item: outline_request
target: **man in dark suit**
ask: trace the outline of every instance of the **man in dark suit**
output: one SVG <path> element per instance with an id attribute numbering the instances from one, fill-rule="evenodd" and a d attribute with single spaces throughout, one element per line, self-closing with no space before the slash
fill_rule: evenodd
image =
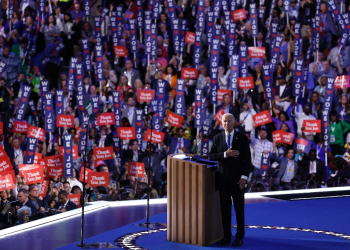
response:
<path id="1" fill-rule="evenodd" d="M 130 140 L 130 142 L 129 144 L 131 148 L 131 150 L 125 150 L 123 153 L 125 159 L 131 162 L 142 162 L 142 160 L 146 157 L 146 153 L 138 149 L 138 144 L 137 140 Z"/>
<path id="2" fill-rule="evenodd" d="M 140 74 L 138 70 L 134 69 L 133 68 L 133 63 L 132 61 L 128 59 L 125 63 L 125 66 L 122 68 L 119 67 L 118 64 L 115 64 L 114 68 L 119 74 L 119 84 L 121 84 L 121 76 L 125 75 L 127 77 L 128 81 L 128 85 L 132 87 L 133 88 L 135 88 L 135 80 L 140 78 Z"/>
<path id="3" fill-rule="evenodd" d="M 55 209 L 59 210 L 63 212 L 72 210 L 78 208 L 77 205 L 68 199 L 68 195 L 66 191 L 62 190 L 61 190 L 58 196 L 59 201 L 60 202 L 55 205 Z"/>
<path id="4" fill-rule="evenodd" d="M 299 164 L 302 168 L 301 179 L 301 181 L 307 182 L 309 180 L 317 179 L 323 186 L 326 180 L 326 170 L 325 165 L 323 161 L 316 158 L 316 150 L 314 149 L 310 149 L 308 158 L 305 157 L 301 160 L 299 160 Z"/>
<path id="5" fill-rule="evenodd" d="M 232 105 L 231 102 L 231 98 L 229 94 L 224 94 L 223 96 L 222 105 L 217 106 L 215 111 L 215 115 L 221 108 L 226 112 L 224 113 L 229 113 L 233 115 L 235 120 L 235 121 L 239 122 L 239 119 L 240 111 L 238 107 Z"/>
<path id="6" fill-rule="evenodd" d="M 20 189 L 17 196 L 19 203 L 19 207 L 27 206 L 28 207 L 31 209 L 31 216 L 34 216 L 37 212 L 38 211 L 34 205 L 29 199 L 29 194 L 27 190 L 25 189 Z"/>
<path id="7" fill-rule="evenodd" d="M 18 166 L 19 164 L 23 164 L 24 160 L 24 157 L 23 152 L 19 138 L 14 138 L 13 141 L 13 148 L 10 148 L 7 153 L 10 160 L 13 166 L 14 171 L 15 169 L 15 171 L 16 176 L 19 172 Z"/>
<path id="8" fill-rule="evenodd" d="M 225 114 L 222 118 L 222 123 L 225 130 L 213 138 L 213 144 L 209 156 L 209 160 L 218 161 L 218 170 L 216 174 L 216 183 L 219 189 L 221 210 L 224 233 L 224 237 L 216 244 L 223 245 L 231 243 L 231 212 L 232 206 L 231 197 L 232 197 L 236 214 L 237 228 L 236 238 L 232 245 L 233 246 L 238 246 L 243 245 L 243 238 L 245 234 L 244 225 L 244 189 L 247 182 L 247 178 L 250 172 L 251 164 L 251 154 L 247 137 L 234 130 L 234 118 L 232 114 Z"/>
<path id="9" fill-rule="evenodd" d="M 286 84 L 286 80 L 285 76 L 282 76 L 282 75 L 277 78 L 278 82 L 278 84 L 280 85 L 276 86 L 276 91 L 275 95 L 280 97 L 280 101 L 289 101 L 290 97 L 293 95 L 293 91 L 291 87 L 287 85 Z"/>
<path id="10" fill-rule="evenodd" d="M 131 96 L 129 96 L 127 100 L 127 104 L 128 104 L 127 108 L 123 110 L 122 114 L 122 118 L 126 117 L 127 119 L 128 117 L 129 122 L 132 127 L 135 127 L 136 125 L 136 112 L 135 101 L 133 97 Z"/>
<path id="11" fill-rule="evenodd" d="M 170 146 L 169 150 L 169 154 L 182 153 L 191 153 L 191 144 L 190 140 L 183 138 L 184 133 L 184 129 L 181 127 L 176 129 L 176 133 L 177 137 L 176 138 L 168 135 L 167 136 L 166 140 L 168 145 Z"/>

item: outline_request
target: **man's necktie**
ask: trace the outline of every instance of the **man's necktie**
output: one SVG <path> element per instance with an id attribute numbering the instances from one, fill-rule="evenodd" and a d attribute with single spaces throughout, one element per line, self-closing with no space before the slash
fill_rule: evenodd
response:
<path id="1" fill-rule="evenodd" d="M 227 140 L 227 149 L 231 148 L 230 147 L 230 139 L 231 135 L 229 134 L 228 133 Z"/>

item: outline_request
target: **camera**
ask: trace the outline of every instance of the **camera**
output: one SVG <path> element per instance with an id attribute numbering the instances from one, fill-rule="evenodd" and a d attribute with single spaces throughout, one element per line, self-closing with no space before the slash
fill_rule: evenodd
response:
<path id="1" fill-rule="evenodd" d="M 20 200 L 18 200 L 10 202 L 12 208 L 13 207 L 20 206 L 21 205 L 19 201 Z"/>

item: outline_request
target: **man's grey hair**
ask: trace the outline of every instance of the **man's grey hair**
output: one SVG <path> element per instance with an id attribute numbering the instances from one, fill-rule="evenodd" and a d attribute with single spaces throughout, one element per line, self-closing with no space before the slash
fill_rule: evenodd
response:
<path id="1" fill-rule="evenodd" d="M 234 116 L 230 113 L 227 113 L 223 115 L 222 118 L 224 118 L 224 116 L 230 116 L 234 122 L 235 120 Z"/>
<path id="2" fill-rule="evenodd" d="M 29 211 L 29 216 L 31 216 L 31 208 L 27 207 L 28 206 L 24 206 L 22 207 L 17 211 L 17 215 L 20 220 L 21 218 L 20 219 L 22 212 L 27 211 Z"/>

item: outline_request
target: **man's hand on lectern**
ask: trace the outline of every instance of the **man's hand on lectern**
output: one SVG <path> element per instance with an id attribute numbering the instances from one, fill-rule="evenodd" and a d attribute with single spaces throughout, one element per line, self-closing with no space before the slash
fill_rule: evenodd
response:
<path id="1" fill-rule="evenodd" d="M 232 150 L 230 147 L 226 152 L 226 156 L 229 157 L 235 157 L 239 156 L 239 151 L 235 150 Z"/>

